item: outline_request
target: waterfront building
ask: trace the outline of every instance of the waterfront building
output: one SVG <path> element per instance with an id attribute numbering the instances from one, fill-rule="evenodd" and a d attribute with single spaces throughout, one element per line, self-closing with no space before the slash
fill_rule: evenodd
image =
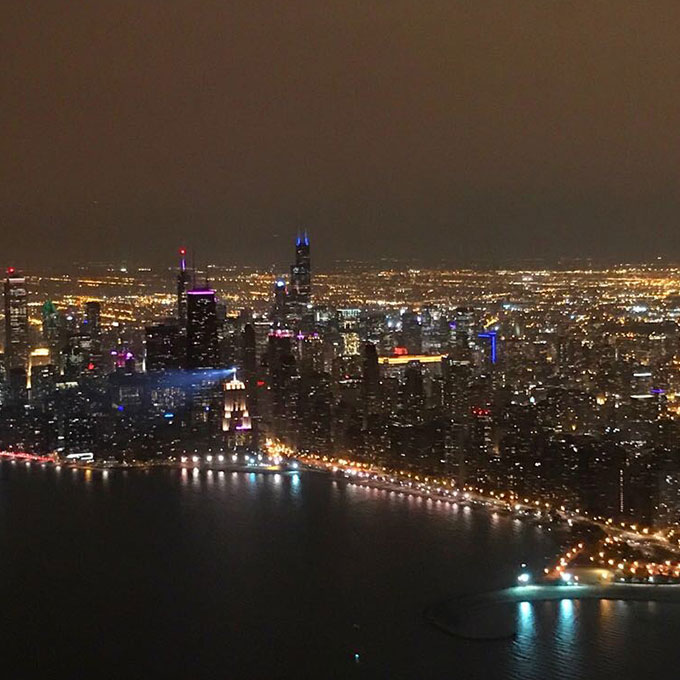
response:
<path id="1" fill-rule="evenodd" d="M 223 384 L 224 395 L 223 402 L 222 430 L 225 436 L 227 444 L 231 446 L 242 446 L 250 444 L 250 436 L 252 425 L 247 403 L 247 386 L 234 375 L 231 380 L 227 380 Z"/>

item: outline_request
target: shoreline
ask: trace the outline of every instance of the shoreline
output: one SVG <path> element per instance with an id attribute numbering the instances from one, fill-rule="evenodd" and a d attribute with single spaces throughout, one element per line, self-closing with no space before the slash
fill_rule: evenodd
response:
<path id="1" fill-rule="evenodd" d="M 644 584 L 614 583 L 606 585 L 554 585 L 548 584 L 517 586 L 469 595 L 464 595 L 428 606 L 423 613 L 426 622 L 448 635 L 466 640 L 487 641 L 510 639 L 516 635 L 515 606 L 525 603 L 584 600 L 597 601 L 654 602 L 666 604 L 680 604 L 680 584 Z"/>
<path id="2" fill-rule="evenodd" d="M 233 472 L 260 473 L 296 474 L 304 471 L 323 472 L 306 466 L 294 467 L 290 465 L 270 463 L 249 464 L 245 463 L 221 462 L 207 463 L 203 461 L 199 463 L 176 461 L 152 461 L 132 463 L 113 463 L 109 464 L 96 462 L 60 461 L 45 457 L 21 455 L 11 455 L 5 454 L 0 460 L 15 463 L 23 463 L 27 465 L 39 464 L 57 469 L 61 468 L 94 472 L 125 471 L 146 471 L 157 468 L 181 470 L 216 471 Z"/>

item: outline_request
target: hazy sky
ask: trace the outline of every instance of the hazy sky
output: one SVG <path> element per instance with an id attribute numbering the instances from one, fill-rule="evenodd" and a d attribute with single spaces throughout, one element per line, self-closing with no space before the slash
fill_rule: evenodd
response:
<path id="1" fill-rule="evenodd" d="M 295 229 L 309 228 L 317 264 L 343 257 L 415 256 L 428 260 L 466 261 L 568 255 L 622 258 L 664 256 L 680 260 L 680 1 L 418 1 L 172 0 L 20 1 L 0 3 L 0 263 L 36 263 L 125 257 L 158 262 L 172 259 L 180 242 L 195 248 L 199 260 L 265 263 L 289 259 Z"/>

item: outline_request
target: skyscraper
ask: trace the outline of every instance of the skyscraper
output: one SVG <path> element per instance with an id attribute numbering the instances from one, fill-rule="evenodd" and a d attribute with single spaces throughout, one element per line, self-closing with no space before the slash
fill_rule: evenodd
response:
<path id="1" fill-rule="evenodd" d="M 187 295 L 187 368 L 191 370 L 217 368 L 219 363 L 219 350 L 217 330 L 216 298 L 215 291 L 207 288 L 188 290 Z"/>
<path id="2" fill-rule="evenodd" d="M 311 301 L 311 270 L 310 247 L 309 238 L 306 231 L 297 237 L 296 242 L 296 253 L 295 262 L 291 268 L 291 288 L 290 293 L 291 301 L 296 312 L 301 315 L 307 306 Z"/>
<path id="3" fill-rule="evenodd" d="M 180 329 L 184 330 L 187 326 L 187 294 L 189 282 L 189 276 L 186 265 L 186 250 L 183 246 L 179 251 L 180 259 L 180 268 L 177 277 L 177 315 Z"/>
<path id="4" fill-rule="evenodd" d="M 271 318 L 275 327 L 285 327 L 288 315 L 288 311 L 289 307 L 288 302 L 288 294 L 285 281 L 282 279 L 277 279 L 274 286 L 274 303 Z"/>
<path id="5" fill-rule="evenodd" d="M 380 410 L 380 374 L 378 354 L 376 346 L 369 342 L 364 345 L 362 365 L 362 389 L 364 428 L 367 428 L 373 425 L 374 416 L 378 414 Z"/>
<path id="6" fill-rule="evenodd" d="M 181 365 L 180 350 L 181 346 L 179 326 L 174 319 L 170 319 L 166 322 L 152 325 L 146 327 L 146 371 L 151 372 L 174 370 L 179 369 Z"/>
<path id="7" fill-rule="evenodd" d="M 234 375 L 232 379 L 225 382 L 223 386 L 224 392 L 222 426 L 222 430 L 225 434 L 228 444 L 235 446 L 249 443 L 252 426 L 247 404 L 247 386 Z"/>
<path id="8" fill-rule="evenodd" d="M 25 277 L 16 272 L 13 267 L 8 267 L 4 287 L 5 315 L 5 361 L 7 370 L 18 369 L 27 369 L 29 350 L 27 293 Z"/>
<path id="9" fill-rule="evenodd" d="M 59 313 L 54 304 L 51 300 L 47 300 L 43 305 L 41 309 L 42 319 L 42 338 L 51 346 L 57 344 L 59 333 Z"/>
<path id="10" fill-rule="evenodd" d="M 92 338 L 97 339 L 100 337 L 101 331 L 101 304 L 97 301 L 88 301 L 85 306 L 85 317 L 86 331 Z"/>
<path id="11" fill-rule="evenodd" d="M 249 406 L 252 426 L 252 444 L 255 448 L 258 443 L 258 437 L 260 413 L 258 401 L 257 358 L 256 333 L 253 325 L 249 323 L 244 326 L 241 338 L 241 346 L 244 381 L 246 386 L 247 402 Z"/>
<path id="12" fill-rule="evenodd" d="M 409 354 L 420 354 L 422 351 L 422 328 L 420 319 L 418 314 L 412 311 L 407 311 L 402 314 L 402 345 L 406 347 Z"/>

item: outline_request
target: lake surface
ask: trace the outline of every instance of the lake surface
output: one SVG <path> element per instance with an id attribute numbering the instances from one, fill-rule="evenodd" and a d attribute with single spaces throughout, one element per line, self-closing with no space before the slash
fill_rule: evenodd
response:
<path id="1" fill-rule="evenodd" d="M 554 550 L 550 534 L 510 518 L 494 518 L 485 512 L 367 488 L 319 474 L 284 475 L 171 470 L 87 472 L 0 462 L 0 660 L 5 678 L 52 677 L 65 671 L 74 677 L 167 678 L 618 678 L 659 677 L 680 663 L 680 607 L 655 603 L 591 602 L 524 603 L 517 606 L 518 632 L 515 640 L 480 642 L 452 639 L 423 622 L 424 606 L 466 591 L 482 591 L 510 583 L 520 563 Z"/>

